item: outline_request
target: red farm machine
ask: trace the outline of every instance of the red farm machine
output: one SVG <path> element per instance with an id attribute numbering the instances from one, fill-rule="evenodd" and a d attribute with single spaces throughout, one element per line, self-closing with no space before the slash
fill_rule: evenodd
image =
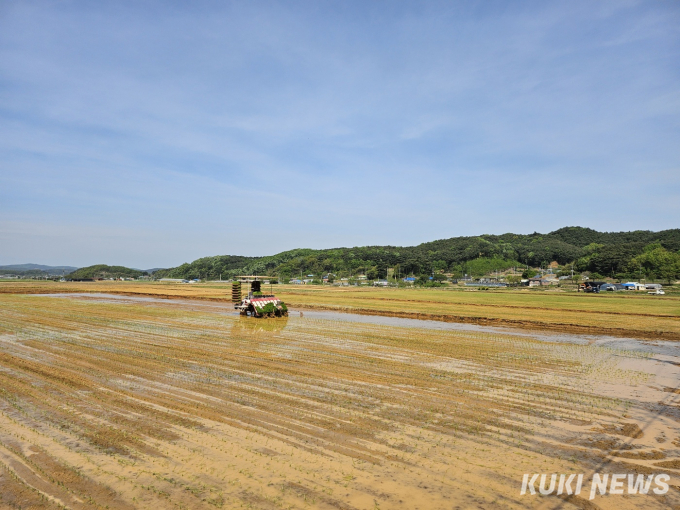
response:
<path id="1" fill-rule="evenodd" d="M 270 294 L 262 293 L 262 284 L 267 284 L 270 277 L 264 276 L 239 276 L 234 279 L 232 283 L 232 299 L 235 309 L 239 310 L 240 314 L 244 316 L 259 317 L 283 317 L 288 316 L 288 311 L 286 305 L 271 292 L 271 284 L 270 286 Z M 245 297 L 242 296 L 242 286 L 250 287 Z"/>

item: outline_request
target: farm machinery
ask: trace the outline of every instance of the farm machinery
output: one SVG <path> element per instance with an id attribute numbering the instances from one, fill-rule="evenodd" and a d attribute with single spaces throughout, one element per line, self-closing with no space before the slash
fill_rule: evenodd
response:
<path id="1" fill-rule="evenodd" d="M 256 276 L 244 276 L 236 278 L 232 283 L 232 299 L 235 309 L 239 310 L 240 314 L 244 316 L 259 317 L 284 317 L 288 316 L 288 311 L 286 305 L 272 293 L 266 294 L 262 292 L 262 277 Z M 245 297 L 242 297 L 242 284 L 249 285 L 250 288 Z"/>

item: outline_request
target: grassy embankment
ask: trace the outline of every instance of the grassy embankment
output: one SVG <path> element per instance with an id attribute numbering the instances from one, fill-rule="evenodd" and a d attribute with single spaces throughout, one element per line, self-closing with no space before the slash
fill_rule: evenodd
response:
<path id="1" fill-rule="evenodd" d="M 547 343 L 506 335 L 401 328 L 296 317 L 263 321 L 222 314 L 209 303 L 173 301 L 141 303 L 102 302 L 85 298 L 0 294 L 0 507 L 97 509 L 322 508 L 333 509 L 572 508 L 670 508 L 680 504 L 680 495 L 675 487 L 666 496 L 608 496 L 587 502 L 591 473 L 673 473 L 672 485 L 678 486 L 678 436 L 673 412 L 680 396 L 664 386 L 680 377 L 678 364 L 660 363 L 647 353 L 583 345 Z M 522 475 L 532 473 L 585 473 L 585 491 L 579 497 L 519 496 Z"/>
<path id="2" fill-rule="evenodd" d="M 282 285 L 273 287 L 276 294 L 293 307 L 334 310 L 367 314 L 375 314 L 449 321 L 574 332 L 607 334 L 680 340 L 680 295 L 650 296 L 645 293 L 621 292 L 596 295 L 554 290 L 503 290 L 485 291 L 458 289 L 405 289 L 343 288 L 323 286 L 296 286 Z M 230 302 L 230 285 L 225 283 L 188 284 L 174 284 L 123 282 L 70 283 L 39 282 L 1 282 L 0 293 L 102 292 L 175 298 L 186 298 Z"/>

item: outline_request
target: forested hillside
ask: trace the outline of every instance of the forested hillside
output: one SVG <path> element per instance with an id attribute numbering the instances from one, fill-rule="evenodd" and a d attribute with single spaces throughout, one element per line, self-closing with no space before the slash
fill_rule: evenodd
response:
<path id="1" fill-rule="evenodd" d="M 363 272 L 371 278 L 385 277 L 388 267 L 393 268 L 400 274 L 429 274 L 433 271 L 445 271 L 459 275 L 463 273 L 478 275 L 515 266 L 543 267 L 555 260 L 561 265 L 573 264 L 575 271 L 606 275 L 635 276 L 642 272 L 648 277 L 680 277 L 680 228 L 658 232 L 642 231 L 610 233 L 579 227 L 566 227 L 547 234 L 536 233 L 527 235 L 510 234 L 452 238 L 425 243 L 412 247 L 374 246 L 318 250 L 298 249 L 263 257 L 218 256 L 202 258 L 190 263 L 157 272 L 158 277 L 226 279 L 239 274 L 261 274 L 278 275 L 284 278 L 309 274 L 332 272 L 339 275 Z"/>
<path id="2" fill-rule="evenodd" d="M 147 273 L 122 266 L 112 266 L 101 264 L 81 268 L 67 275 L 66 278 L 76 280 L 99 278 L 136 278 Z"/>

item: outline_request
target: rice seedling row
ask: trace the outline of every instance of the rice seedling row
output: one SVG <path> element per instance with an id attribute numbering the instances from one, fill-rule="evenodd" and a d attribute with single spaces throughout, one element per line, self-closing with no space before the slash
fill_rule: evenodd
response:
<path id="1" fill-rule="evenodd" d="M 509 334 L 431 330 L 293 317 L 259 321 L 175 302 L 126 303 L 0 293 L 0 501 L 8 506 L 23 498 L 36 508 L 318 508 L 444 508 L 472 506 L 508 508 L 573 505 L 561 499 L 520 500 L 519 487 L 524 472 L 582 472 L 621 462 L 622 451 L 636 454 L 626 460 L 628 470 L 657 469 L 654 463 L 678 458 L 676 394 L 648 387 L 657 384 L 654 373 L 644 369 L 657 362 L 650 351 L 543 342 Z M 662 405 L 667 412 L 639 437 L 622 436 L 618 431 L 633 425 L 643 431 L 652 404 Z M 679 503 L 677 490 L 666 495 L 644 498 L 650 509 Z M 605 501 L 597 505 L 634 508 L 632 501 Z"/>

